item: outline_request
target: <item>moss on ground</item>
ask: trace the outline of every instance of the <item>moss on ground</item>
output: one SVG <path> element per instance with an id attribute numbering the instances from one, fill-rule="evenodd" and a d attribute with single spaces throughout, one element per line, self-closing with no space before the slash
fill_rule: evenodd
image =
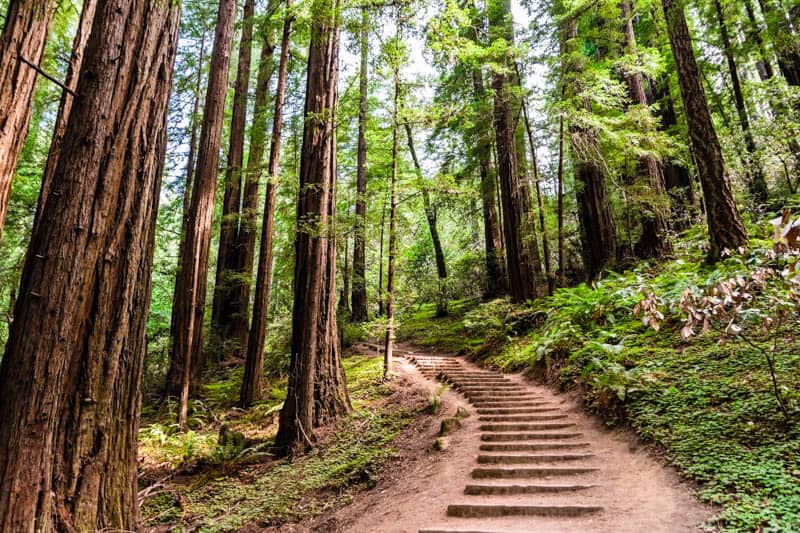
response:
<path id="1" fill-rule="evenodd" d="M 164 460 L 171 466 L 166 475 L 175 475 L 143 503 L 142 512 L 146 526 L 168 526 L 170 530 L 234 531 L 246 525 L 264 526 L 279 525 L 316 516 L 349 502 L 355 493 L 374 484 L 383 464 L 396 453 L 390 444 L 418 413 L 391 400 L 395 388 L 382 380 L 382 358 L 353 356 L 344 361 L 354 412 L 328 431 L 315 451 L 293 461 L 275 461 L 265 452 L 277 428 L 275 415 L 281 404 L 284 382 L 270 382 L 273 393 L 268 400 L 245 413 L 232 412 L 227 419 L 232 431 L 241 431 L 249 441 L 250 448 L 222 453 L 215 444 L 219 425 L 206 421 L 194 431 L 192 438 L 204 443 L 188 455 L 183 444 L 189 434 L 171 433 L 163 441 L 152 436 L 162 424 L 151 423 L 143 427 L 140 451 L 144 464 L 154 468 Z M 224 391 L 238 390 L 235 383 L 214 383 L 209 389 L 216 405 L 225 405 L 234 398 Z M 242 379 L 233 374 L 231 380 Z"/>

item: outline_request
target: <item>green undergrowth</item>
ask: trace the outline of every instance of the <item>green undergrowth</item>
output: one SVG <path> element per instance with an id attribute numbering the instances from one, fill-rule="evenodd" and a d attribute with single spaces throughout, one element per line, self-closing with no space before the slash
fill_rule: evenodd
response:
<path id="1" fill-rule="evenodd" d="M 165 475 L 168 479 L 145 500 L 142 509 L 145 525 L 152 527 L 159 526 L 178 531 L 234 531 L 244 526 L 264 527 L 279 525 L 313 517 L 349 502 L 356 493 L 375 484 L 383 464 L 396 454 L 391 443 L 424 407 L 395 400 L 395 386 L 382 380 L 382 357 L 351 356 L 344 360 L 353 413 L 332 427 L 321 430 L 317 447 L 310 453 L 293 461 L 275 460 L 267 451 L 277 428 L 277 413 L 282 401 L 277 392 L 285 389 L 285 382 L 272 382 L 273 394 L 269 400 L 240 416 L 230 416 L 228 422 L 231 431 L 242 433 L 245 438 L 244 449 L 226 456 L 221 454 L 217 439 L 219 424 L 206 423 L 192 432 L 193 437 L 178 433 L 159 446 L 149 442 L 152 424 L 142 429 L 144 443 L 140 451 L 144 463 L 156 467 L 159 460 L 168 458 L 172 469 Z M 229 379 L 235 383 L 214 383 L 210 393 L 220 395 L 215 401 L 226 401 L 225 389 L 235 390 L 236 374 Z M 186 456 L 185 441 L 191 439 L 197 441 L 193 468 Z"/>
<path id="2" fill-rule="evenodd" d="M 790 414 L 788 421 L 778 407 L 764 355 L 775 339 L 757 337 L 749 340 L 714 329 L 684 341 L 681 335 L 682 320 L 678 303 L 685 290 L 698 291 L 728 277 L 747 273 L 753 266 L 751 251 L 710 267 L 702 265 L 691 241 L 679 243 L 679 259 L 610 276 L 592 288 L 585 285 L 557 291 L 554 295 L 524 306 L 513 306 L 504 300 L 459 305 L 460 312 L 444 319 L 435 318 L 433 308 L 425 307 L 401 317 L 401 336 L 419 344 L 467 353 L 480 362 L 508 371 L 526 371 L 534 377 L 566 389 L 582 390 L 587 408 L 602 415 L 609 425 L 629 425 L 646 441 L 656 444 L 682 473 L 699 483 L 699 498 L 721 506 L 706 528 L 725 531 L 800 532 L 800 344 L 791 332 L 780 337 L 775 344 L 776 378 Z M 634 315 L 634 308 L 648 292 L 657 295 L 664 315 L 656 331 Z M 753 249 L 766 245 L 764 241 L 753 240 Z"/>

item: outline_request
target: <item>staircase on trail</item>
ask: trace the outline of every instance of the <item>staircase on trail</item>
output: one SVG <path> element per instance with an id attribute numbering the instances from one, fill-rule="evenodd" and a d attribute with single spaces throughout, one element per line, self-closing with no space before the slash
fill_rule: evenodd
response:
<path id="1" fill-rule="evenodd" d="M 472 481 L 465 486 L 463 500 L 452 502 L 447 508 L 440 526 L 422 530 L 418 533 L 491 533 L 529 531 L 536 528 L 536 520 L 554 520 L 598 515 L 604 507 L 597 505 L 598 495 L 602 493 L 599 459 L 591 453 L 591 444 L 582 440 L 582 434 L 570 420 L 569 414 L 524 383 L 518 382 L 498 372 L 481 369 L 455 356 L 407 355 L 425 377 L 445 383 L 468 399 L 478 417 L 480 436 L 479 451 L 471 475 Z M 525 518 L 526 528 L 507 529 L 510 517 Z"/>

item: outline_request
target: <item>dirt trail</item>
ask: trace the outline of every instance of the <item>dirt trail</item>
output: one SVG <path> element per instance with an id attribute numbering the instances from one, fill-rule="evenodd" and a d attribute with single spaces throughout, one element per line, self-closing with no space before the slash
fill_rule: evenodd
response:
<path id="1" fill-rule="evenodd" d="M 595 418 L 585 415 L 572 399 L 526 381 L 520 376 L 484 370 L 459 357 L 424 354 L 407 348 L 396 362 L 397 374 L 435 393 L 444 382 L 450 387 L 441 395 L 446 414 L 452 415 L 458 407 L 466 408 L 471 414 L 448 440 L 447 451 L 430 453 L 421 460 L 409 460 L 391 481 L 336 514 L 336 529 L 355 533 L 406 532 L 422 533 L 621 532 L 670 532 L 693 531 L 714 512 L 700 504 L 673 471 L 664 467 L 626 433 L 606 430 Z M 420 442 L 433 443 L 435 428 L 425 428 Z"/>

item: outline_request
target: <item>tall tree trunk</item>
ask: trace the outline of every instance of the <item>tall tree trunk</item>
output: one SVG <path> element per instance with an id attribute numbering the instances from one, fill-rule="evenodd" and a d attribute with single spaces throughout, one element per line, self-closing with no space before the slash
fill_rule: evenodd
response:
<path id="1" fill-rule="evenodd" d="M 36 214 L 34 220 L 34 229 L 37 225 L 42 212 L 52 185 L 52 181 L 56 163 L 63 141 L 63 137 L 74 100 L 73 95 L 63 90 L 60 101 L 58 113 L 53 129 L 53 134 L 48 157 L 42 179 Z M 86 45 L 88 41 L 97 4 L 97 0 L 84 0 L 80 19 L 73 42 L 71 57 L 68 65 L 65 86 L 74 92 L 77 85 L 78 77 L 82 64 Z M 0 234 L 2 231 L 2 224 L 0 224 Z"/>
<path id="2" fill-rule="evenodd" d="M 476 120 L 475 131 L 475 155 L 479 165 L 481 196 L 483 212 L 486 276 L 486 289 L 485 296 L 489 298 L 502 295 L 506 290 L 505 274 L 502 260 L 503 246 L 498 217 L 496 195 L 496 180 L 491 161 L 491 133 L 485 122 Z M 475 66 L 472 70 L 473 91 L 477 115 L 479 116 L 488 111 L 486 93 L 480 68 Z"/>
<path id="3" fill-rule="evenodd" d="M 248 407 L 263 396 L 263 355 L 266 341 L 269 309 L 270 289 L 272 273 L 274 229 L 276 198 L 280 166 L 281 137 L 283 125 L 283 110 L 285 99 L 291 30 L 293 18 L 289 11 L 291 0 L 286 0 L 287 13 L 283 26 L 274 109 L 274 114 L 268 165 L 268 181 L 265 194 L 265 200 L 252 319 L 248 339 L 244 374 L 240 400 L 241 407 Z M 254 157 L 254 144 L 251 140 L 251 158 Z M 262 62 L 266 59 L 262 51 Z M 261 158 L 256 151 L 255 157 Z"/>
<path id="4" fill-rule="evenodd" d="M 307 450 L 313 439 L 313 429 L 351 410 L 340 354 L 336 312 L 336 245 L 334 232 L 336 209 L 336 135 L 335 124 L 338 101 L 338 69 L 340 6 L 338 0 L 314 0 L 312 7 L 311 41 L 308 60 L 305 117 L 297 210 L 297 231 L 295 239 L 294 300 L 292 323 L 291 359 L 287 396 L 280 414 L 278 431 L 275 442 L 279 454 L 296 455 Z"/>
<path id="5" fill-rule="evenodd" d="M 754 6 L 752 0 L 744 0 L 744 7 L 750 23 L 745 33 L 749 39 L 757 45 L 759 55 L 756 63 L 758 74 L 762 82 L 771 79 L 774 75 L 774 70 L 761 35 L 761 27 L 756 16 Z"/>
<path id="6" fill-rule="evenodd" d="M 378 313 L 379 316 L 384 316 L 385 304 L 383 287 L 384 271 L 384 251 L 385 231 L 386 199 L 385 197 L 382 204 L 380 228 L 379 253 L 379 266 L 378 289 L 378 304 L 379 308 Z"/>
<path id="7" fill-rule="evenodd" d="M 657 201 L 643 203 L 641 226 L 642 234 L 636 246 L 636 255 L 642 258 L 660 258 L 671 252 L 671 247 L 667 233 L 667 217 L 664 209 L 660 204 L 668 204 L 665 188 L 663 164 L 651 155 L 645 155 L 638 161 L 638 171 L 647 174 L 650 193 Z M 631 4 L 631 0 L 621 0 L 620 5 L 622 16 L 626 53 L 638 61 L 638 47 L 633 24 L 633 16 Z M 643 75 L 639 69 L 633 68 L 626 76 L 632 103 L 645 107 L 650 105 L 645 90 Z"/>
<path id="8" fill-rule="evenodd" d="M 759 0 L 759 5 L 766 21 L 773 46 L 778 58 L 778 67 L 789 85 L 794 86 L 800 86 L 800 43 L 790 23 L 782 6 L 774 0 Z"/>
<path id="9" fill-rule="evenodd" d="M 185 244 L 179 262 L 179 268 L 176 280 L 173 315 L 171 336 L 172 343 L 167 381 L 167 395 L 180 398 L 178 422 L 184 428 L 188 414 L 188 398 L 198 384 L 204 364 L 202 334 L 207 282 L 207 272 L 223 121 L 235 15 L 235 0 L 220 0 L 210 67 L 198 153 L 198 158 L 192 191 Z"/>
<path id="10" fill-rule="evenodd" d="M 399 66 L 395 57 L 395 63 L 393 67 L 394 95 L 394 101 L 392 119 L 392 145 L 391 156 L 392 166 L 390 182 L 389 246 L 388 255 L 386 301 L 386 307 L 387 325 L 384 342 L 384 378 L 390 377 L 392 371 L 393 349 L 395 333 L 394 328 L 394 293 L 395 267 L 397 244 L 397 212 L 398 196 L 397 192 L 398 172 L 399 109 L 400 91 Z M 410 128 L 406 123 L 409 146 L 416 162 L 416 155 L 413 151 L 413 143 Z M 434 220 L 433 233 L 436 233 Z M 430 204 L 429 198 L 426 207 Z"/>
<path id="11" fill-rule="evenodd" d="M 411 154 L 417 176 L 417 180 L 423 199 L 423 206 L 431 237 L 434 250 L 434 257 L 437 271 L 439 290 L 439 296 L 437 302 L 437 316 L 441 317 L 448 315 L 447 275 L 446 261 L 437 226 L 437 214 L 436 209 L 431 200 L 429 191 L 424 182 L 423 172 L 414 146 L 411 127 L 406 121 L 404 125 L 410 154 Z M 392 259 L 392 250 L 391 246 L 392 238 L 390 231 L 390 263 Z M 390 216 L 390 227 L 393 221 Z M 390 273 L 392 278 L 394 273 Z"/>
<path id="12" fill-rule="evenodd" d="M 368 320 L 368 314 L 366 284 L 366 219 L 367 197 L 367 148 L 366 137 L 368 106 L 368 95 L 369 17 L 368 8 L 365 4 L 362 8 L 362 16 L 360 32 L 359 108 L 358 123 L 356 220 L 355 225 L 353 262 L 352 301 L 352 311 L 351 318 L 354 323 L 360 323 Z"/>
<path id="13" fill-rule="evenodd" d="M 587 281 L 597 280 L 602 271 L 615 265 L 617 243 L 615 223 L 611 212 L 606 185 L 606 174 L 596 158 L 600 148 L 596 130 L 590 126 L 571 124 L 569 130 L 574 172 L 577 184 L 576 193 L 585 274 Z M 565 37 L 564 48 L 570 55 L 577 54 L 577 20 L 571 20 Z M 581 97 L 576 75 L 575 80 L 571 86 L 565 88 L 571 98 L 580 100 L 577 103 L 591 113 L 591 103 Z M 581 65 L 576 63 L 574 74 L 580 74 Z"/>
<path id="14" fill-rule="evenodd" d="M 522 302 L 537 297 L 536 276 L 534 266 L 534 254 L 537 250 L 531 250 L 530 241 L 525 233 L 529 228 L 529 213 L 526 209 L 525 189 L 521 182 L 517 164 L 514 112 L 514 87 L 507 73 L 512 64 L 505 54 L 499 59 L 500 67 L 493 74 L 492 86 L 494 90 L 494 121 L 504 223 L 506 260 L 510 294 L 513 301 Z M 490 32 L 493 42 L 502 38 L 508 43 L 513 43 L 513 26 L 510 19 L 510 0 L 493 0 L 488 5 Z"/>
<path id="15" fill-rule="evenodd" d="M 241 301 L 242 291 L 236 287 L 242 284 L 238 234 L 241 217 L 242 173 L 251 63 L 255 0 L 245 0 L 243 15 L 231 120 L 227 167 L 225 174 L 225 183 L 212 309 L 212 326 L 214 343 L 213 356 L 218 359 L 237 358 L 243 352 L 248 330 L 248 302 Z"/>
<path id="16" fill-rule="evenodd" d="M 751 196 L 758 206 L 762 206 L 766 203 L 768 195 L 767 185 L 758 156 L 755 141 L 751 129 L 737 66 L 722 5 L 720 0 L 714 0 L 714 6 L 716 13 L 724 52 L 731 80 L 735 106 L 744 138 L 747 155 L 744 159 L 745 165 L 745 171 L 748 178 L 748 189 Z"/>
<path id="17" fill-rule="evenodd" d="M 557 193 L 558 243 L 558 254 L 559 286 L 566 287 L 565 243 L 564 226 L 564 119 L 562 114 L 559 118 L 559 144 L 557 174 Z"/>
<path id="18" fill-rule="evenodd" d="M 747 235 L 731 191 L 720 146 L 706 100 L 699 72 L 694 55 L 691 39 L 682 6 L 674 0 L 662 0 L 672 51 L 677 67 L 679 83 L 689 130 L 690 145 L 703 189 L 710 240 L 709 260 L 716 261 L 724 249 L 734 250 L 747 244 Z"/>
<path id="19" fill-rule="evenodd" d="M 9 0 L 3 31 L 0 35 L 0 241 L 9 203 L 12 182 L 19 156 L 27 134 L 32 108 L 32 102 L 37 75 L 37 71 L 27 63 L 39 66 L 43 56 L 51 21 L 57 6 L 55 0 Z"/>
<path id="20" fill-rule="evenodd" d="M 143 367 L 156 216 L 166 140 L 166 115 L 180 20 L 178 3 L 133 0 L 101 5 L 96 12 L 76 90 L 76 98 L 66 126 L 52 177 L 52 187 L 26 256 L 15 316 L 0 368 L 0 520 L 0 532 L 124 530 L 140 530 L 137 500 L 137 439 L 141 398 L 140 381 Z"/>
<path id="21" fill-rule="evenodd" d="M 350 313 L 350 304 L 349 300 L 350 294 L 350 281 L 349 248 L 349 236 L 345 234 L 344 237 L 344 262 L 342 270 L 342 286 L 339 299 L 339 309 L 349 315 Z"/>
<path id="22" fill-rule="evenodd" d="M 531 163 L 538 209 L 539 221 L 539 229 L 543 243 L 543 251 L 544 259 L 543 263 L 545 276 L 547 281 L 548 294 L 552 294 L 554 286 L 554 279 L 551 271 L 550 260 L 550 252 L 546 229 L 545 220 L 544 208 L 540 182 L 541 182 L 538 164 L 537 151 L 527 110 L 527 106 L 523 98 L 522 105 L 522 109 L 524 122 L 531 153 Z"/>

